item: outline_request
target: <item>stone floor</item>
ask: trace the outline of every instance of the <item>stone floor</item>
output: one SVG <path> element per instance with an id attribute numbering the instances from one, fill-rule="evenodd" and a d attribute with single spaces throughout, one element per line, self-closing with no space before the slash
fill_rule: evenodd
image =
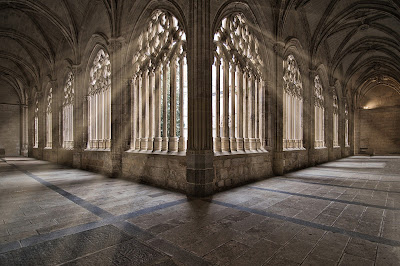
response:
<path id="1" fill-rule="evenodd" d="M 10 158 L 0 161 L 0 265 L 177 265 L 400 265 L 400 156 L 388 156 L 360 157 L 355 156 L 251 184 L 215 195 L 211 198 L 191 200 L 184 195 L 124 180 L 109 179 L 101 175 L 27 158 Z"/>

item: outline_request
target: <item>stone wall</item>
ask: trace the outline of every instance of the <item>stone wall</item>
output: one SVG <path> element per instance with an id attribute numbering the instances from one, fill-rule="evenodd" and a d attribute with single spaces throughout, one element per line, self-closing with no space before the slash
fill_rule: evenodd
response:
<path id="1" fill-rule="evenodd" d="M 359 114 L 360 121 L 358 130 L 356 130 L 356 139 L 359 149 L 355 152 L 360 152 L 361 148 L 365 148 L 364 152 L 368 154 L 400 154 L 400 106 L 393 107 L 385 107 L 373 109 L 361 109 Z"/>
<path id="2" fill-rule="evenodd" d="M 95 151 L 91 150 L 89 151 L 84 151 L 82 154 L 82 160 L 81 165 L 82 169 L 93 171 L 108 175 L 111 175 L 112 171 L 111 152 L 107 151 Z"/>
<path id="3" fill-rule="evenodd" d="M 0 104 L 0 148 L 5 149 L 5 156 L 15 156 L 20 155 L 20 105 Z"/>
<path id="4" fill-rule="evenodd" d="M 264 152 L 266 153 L 254 153 L 244 154 L 226 155 L 214 156 L 214 171 L 215 175 L 214 180 L 214 190 L 219 191 L 245 183 L 262 179 L 273 176 L 272 167 L 272 157 L 270 153 Z"/>
<path id="5" fill-rule="evenodd" d="M 321 164 L 329 161 L 329 157 L 328 148 L 319 148 L 314 150 L 314 163 L 317 164 Z"/>
<path id="6" fill-rule="evenodd" d="M 184 192 L 186 191 L 186 157 L 179 155 L 152 154 L 146 153 L 140 153 L 127 151 L 123 153 L 122 162 L 122 176 L 125 178 L 131 179 L 142 182 L 151 184 L 156 186 L 165 187 Z"/>
<path id="7" fill-rule="evenodd" d="M 333 150 L 333 156 L 334 160 L 340 159 L 342 157 L 341 154 L 341 147 L 334 147 Z"/>
<path id="8" fill-rule="evenodd" d="M 308 151 L 306 150 L 294 150 L 292 151 L 284 151 L 283 153 L 285 162 L 284 165 L 284 172 L 288 172 L 291 171 L 298 169 L 304 168 L 308 166 Z"/>

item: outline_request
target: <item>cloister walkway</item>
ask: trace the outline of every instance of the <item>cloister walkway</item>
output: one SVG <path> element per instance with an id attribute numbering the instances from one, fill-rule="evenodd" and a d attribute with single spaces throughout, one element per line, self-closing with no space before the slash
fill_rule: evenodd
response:
<path id="1" fill-rule="evenodd" d="M 121 179 L 112 179 L 95 173 L 74 169 L 29 158 L 15 157 L 0 160 L 0 265 L 56 265 L 60 264 L 87 265 L 205 265 L 209 264 L 232 265 L 400 265 L 400 156 L 354 156 L 225 191 L 204 199 L 189 199 L 182 194 Z"/>

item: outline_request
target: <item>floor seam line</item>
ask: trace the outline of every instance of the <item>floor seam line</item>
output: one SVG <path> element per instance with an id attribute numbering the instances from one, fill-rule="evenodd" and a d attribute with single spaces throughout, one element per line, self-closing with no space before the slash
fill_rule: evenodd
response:
<path id="1" fill-rule="evenodd" d="M 261 210 L 254 209 L 234 204 L 228 203 L 221 201 L 208 199 L 204 201 L 235 209 L 249 212 L 255 214 L 261 215 L 267 217 L 278 219 L 284 221 L 288 221 L 297 224 L 317 229 L 320 229 L 331 232 L 349 236 L 382 244 L 393 246 L 400 246 L 400 241 L 385 238 L 366 234 L 354 231 L 351 231 L 333 226 L 329 226 L 295 218 L 277 214 Z"/>

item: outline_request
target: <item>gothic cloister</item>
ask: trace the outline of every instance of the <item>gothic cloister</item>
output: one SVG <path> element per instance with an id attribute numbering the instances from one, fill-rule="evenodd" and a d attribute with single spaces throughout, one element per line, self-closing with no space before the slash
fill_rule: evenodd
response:
<path id="1" fill-rule="evenodd" d="M 0 200 L 0 265 L 57 265 L 61 264 L 126 265 L 146 264 L 177 265 L 215 264 L 220 265 L 400 265 L 400 134 L 400 3 L 395 0 L 264 0 L 233 1 L 229 0 L 0 0 Z"/>

